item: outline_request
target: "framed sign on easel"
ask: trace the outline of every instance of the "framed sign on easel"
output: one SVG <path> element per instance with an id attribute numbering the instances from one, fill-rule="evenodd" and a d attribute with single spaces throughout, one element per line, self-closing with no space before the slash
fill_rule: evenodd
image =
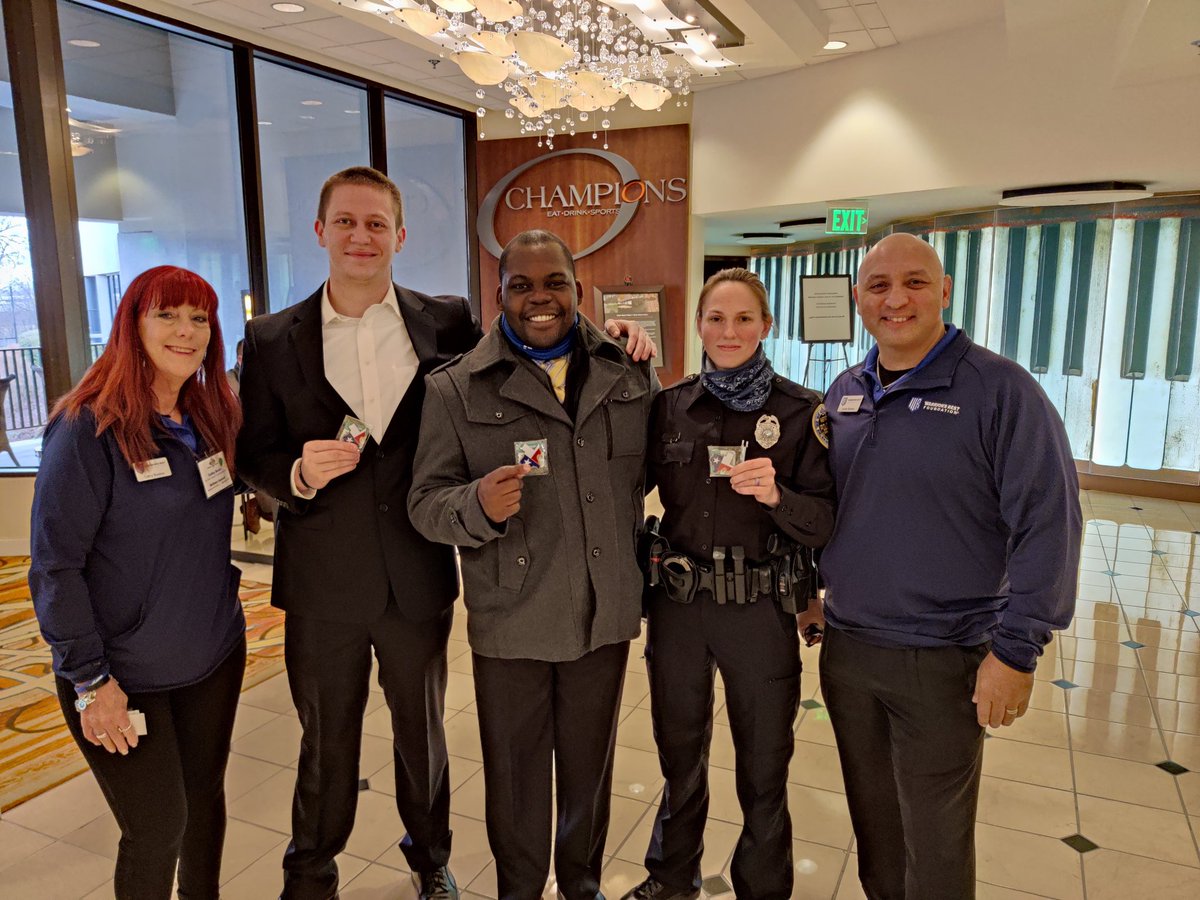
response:
<path id="1" fill-rule="evenodd" d="M 601 322 L 611 318 L 631 320 L 643 327 L 659 348 L 659 355 L 654 362 L 655 368 L 665 368 L 670 366 L 669 354 L 664 339 L 662 320 L 665 285 L 623 285 L 610 287 L 594 286 L 594 306 Z"/>
<path id="2" fill-rule="evenodd" d="M 854 304 L 852 294 L 852 282 L 849 275 L 807 275 L 801 277 L 800 315 L 800 337 L 803 342 L 814 345 L 809 348 L 802 383 L 810 385 L 809 377 L 814 364 L 822 367 L 822 384 L 827 385 L 831 379 L 831 366 L 840 366 L 833 374 L 849 365 L 846 347 L 853 339 L 854 323 Z"/>
<path id="3" fill-rule="evenodd" d="M 801 340 L 807 343 L 849 343 L 853 340 L 854 318 L 854 307 L 850 275 L 806 275 L 801 277 L 801 310 L 800 333 Z"/>

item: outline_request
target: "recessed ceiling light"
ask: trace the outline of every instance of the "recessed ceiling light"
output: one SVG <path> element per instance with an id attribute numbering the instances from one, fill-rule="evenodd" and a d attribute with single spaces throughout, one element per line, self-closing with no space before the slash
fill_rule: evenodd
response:
<path id="1" fill-rule="evenodd" d="M 684 17 L 687 23 L 692 24 L 696 22 L 696 17 L 692 14 L 688 14 Z"/>
<path id="2" fill-rule="evenodd" d="M 344 113 L 352 115 L 356 115 L 361 114 L 361 110 L 357 109 L 344 109 Z"/>
<path id="3" fill-rule="evenodd" d="M 1004 190 L 999 205 L 1017 207 L 1061 206 L 1124 202 L 1151 198 L 1154 194 L 1147 190 L 1145 184 L 1125 182 L 1109 181 Z"/>
<path id="4" fill-rule="evenodd" d="M 260 126 L 269 126 L 273 124 L 273 122 L 265 120 L 261 120 L 256 123 Z"/>
<path id="5" fill-rule="evenodd" d="M 301 101 L 301 105 L 313 107 L 323 105 L 323 101 L 316 99 L 307 99 Z"/>
<path id="6" fill-rule="evenodd" d="M 790 243 L 795 239 L 787 234 L 779 232 L 750 232 L 737 235 L 739 244 L 753 245 L 784 244 Z"/>
<path id="7" fill-rule="evenodd" d="M 708 36 L 711 41 L 715 42 L 719 39 L 717 34 L 713 32 L 708 32 Z"/>
<path id="8" fill-rule="evenodd" d="M 277 2 L 272 4 L 272 8 L 276 11 L 283 13 L 301 13 L 305 11 L 305 7 L 301 4 L 288 2 Z"/>
<path id="9" fill-rule="evenodd" d="M 823 47 L 824 50 L 838 50 L 845 49 L 848 45 L 846 41 L 838 40 L 830 40 Z"/>
<path id="10" fill-rule="evenodd" d="M 70 39 L 67 43 L 75 47 L 88 48 L 96 48 L 102 46 L 99 42 L 87 39 Z"/>
<path id="11" fill-rule="evenodd" d="M 298 117 L 303 120 L 315 120 L 315 117 L 310 115 L 302 115 Z"/>

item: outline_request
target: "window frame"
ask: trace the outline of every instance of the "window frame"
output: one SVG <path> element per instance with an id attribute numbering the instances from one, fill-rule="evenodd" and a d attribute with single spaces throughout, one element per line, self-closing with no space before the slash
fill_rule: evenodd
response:
<path id="1" fill-rule="evenodd" d="M 31 228 L 30 255 L 35 277 L 35 292 L 47 300 L 37 308 L 44 355 L 48 408 L 77 382 L 93 358 L 86 331 L 88 310 L 77 234 L 79 220 L 69 146 L 62 51 L 59 30 L 58 2 L 73 4 L 226 49 L 232 53 L 235 100 L 234 122 L 242 181 L 244 221 L 253 316 L 268 312 L 265 221 L 263 212 L 254 74 L 254 62 L 259 59 L 366 90 L 370 162 L 387 173 L 385 97 L 457 118 L 463 137 L 463 174 L 466 193 L 464 232 L 467 243 L 469 300 L 477 315 L 480 308 L 479 250 L 471 227 L 478 214 L 475 169 L 477 136 L 474 111 L 415 94 L 393 85 L 343 72 L 331 66 L 135 6 L 124 0 L 2 0 L 6 44 L 21 47 L 22 53 L 9 52 L 9 66 L 14 105 L 26 108 L 25 121 L 18 121 L 18 152 L 22 175 L 22 191 Z M 29 475 L 35 468 L 0 468 L 0 476 Z M 27 37 L 36 20 L 40 37 L 30 52 Z M 32 210 L 46 231 L 34 241 Z"/>

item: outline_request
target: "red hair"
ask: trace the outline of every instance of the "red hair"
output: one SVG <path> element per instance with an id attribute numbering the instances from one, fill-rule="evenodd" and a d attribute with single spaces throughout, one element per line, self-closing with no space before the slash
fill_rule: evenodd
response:
<path id="1" fill-rule="evenodd" d="M 155 308 L 169 309 L 187 304 L 203 311 L 209 318 L 210 338 L 201 368 L 179 389 L 179 409 L 187 412 L 209 452 L 223 450 L 231 472 L 234 468 L 235 439 L 241 423 L 241 407 L 224 374 L 224 349 L 217 309 L 217 293 L 200 275 L 176 266 L 158 266 L 143 272 L 131 282 L 117 308 L 106 348 L 76 386 L 56 403 L 51 418 L 62 414 L 74 419 L 84 407 L 91 409 L 97 424 L 97 436 L 111 428 L 122 454 L 131 466 L 158 455 L 154 434 L 163 431 L 152 388 L 155 371 L 146 354 L 139 331 L 139 321 Z"/>

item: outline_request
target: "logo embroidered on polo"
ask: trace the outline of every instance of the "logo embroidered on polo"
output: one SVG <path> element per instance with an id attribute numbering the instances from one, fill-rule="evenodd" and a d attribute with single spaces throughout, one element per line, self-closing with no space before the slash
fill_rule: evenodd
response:
<path id="1" fill-rule="evenodd" d="M 930 411 L 953 415 L 959 415 L 962 408 L 958 405 L 925 400 L 919 397 L 916 397 L 909 401 L 908 407 L 910 411 L 915 412 L 923 409 Z"/>

